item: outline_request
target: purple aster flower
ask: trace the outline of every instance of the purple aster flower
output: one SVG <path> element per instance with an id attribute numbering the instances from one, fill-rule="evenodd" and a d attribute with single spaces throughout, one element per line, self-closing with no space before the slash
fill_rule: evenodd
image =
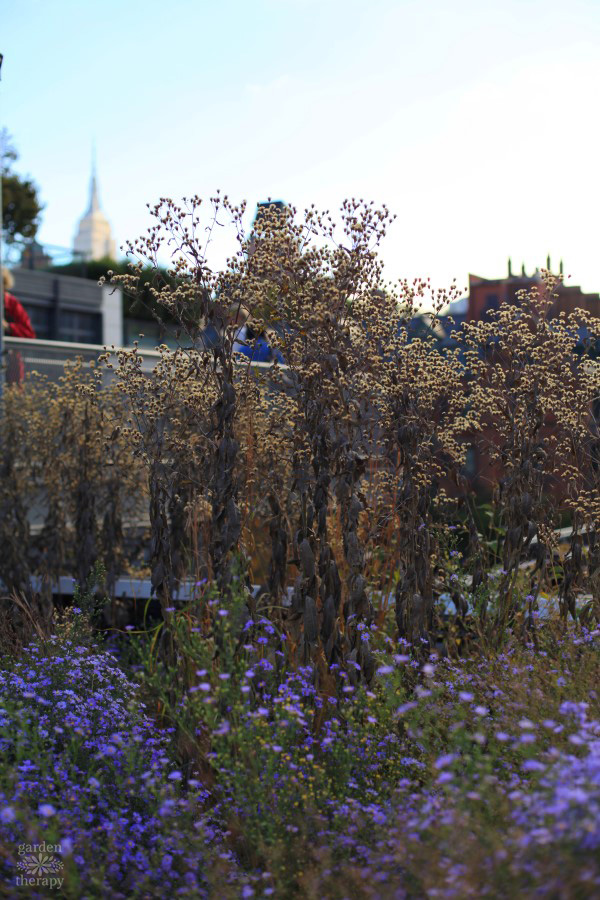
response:
<path id="1" fill-rule="evenodd" d="M 454 777 L 452 772 L 442 772 L 438 778 L 437 777 L 436 783 L 441 785 L 452 781 Z"/>
<path id="2" fill-rule="evenodd" d="M 452 753 L 448 754 L 445 754 L 441 756 L 435 761 L 434 765 L 436 769 L 440 769 L 444 768 L 449 765 L 453 762 L 458 758 L 457 754 Z"/>
<path id="3" fill-rule="evenodd" d="M 230 732 L 230 726 L 228 721 L 223 720 L 217 729 L 212 733 L 216 736 L 224 736 Z"/>
<path id="4" fill-rule="evenodd" d="M 48 803 L 44 803 L 39 806 L 38 810 L 41 815 L 45 817 L 50 817 L 56 814 L 56 809 L 52 805 Z"/>
<path id="5" fill-rule="evenodd" d="M 412 709 L 416 708 L 418 704 L 415 702 L 408 702 L 398 707 L 396 711 L 396 715 L 403 715 Z"/>
<path id="6" fill-rule="evenodd" d="M 525 760 L 522 765 L 522 769 L 527 772 L 540 771 L 544 771 L 546 767 L 543 763 L 537 760 Z"/>

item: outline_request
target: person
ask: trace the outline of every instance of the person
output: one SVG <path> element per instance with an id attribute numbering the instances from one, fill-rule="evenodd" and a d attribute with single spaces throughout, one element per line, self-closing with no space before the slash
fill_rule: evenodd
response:
<path id="1" fill-rule="evenodd" d="M 249 313 L 243 306 L 235 313 L 235 324 L 240 324 L 233 347 L 233 351 L 249 357 L 252 362 L 275 362 L 283 363 L 283 357 L 279 349 L 271 347 L 268 342 L 266 332 L 255 329 L 249 321 Z"/>
<path id="2" fill-rule="evenodd" d="M 14 286 L 14 280 L 11 272 L 7 268 L 2 269 L 4 292 L 3 331 L 7 336 L 32 339 L 36 338 L 29 316 L 20 302 L 10 291 Z M 18 350 L 10 350 L 7 355 L 6 380 L 7 384 L 22 384 L 24 377 L 24 366 L 22 357 Z"/>

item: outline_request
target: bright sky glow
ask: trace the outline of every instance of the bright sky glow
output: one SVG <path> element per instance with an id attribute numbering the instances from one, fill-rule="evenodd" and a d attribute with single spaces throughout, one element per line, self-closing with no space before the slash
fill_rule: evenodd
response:
<path id="1" fill-rule="evenodd" d="M 347 195 L 385 203 L 398 216 L 381 250 L 388 277 L 429 277 L 437 288 L 456 280 L 463 289 L 470 271 L 488 278 L 504 276 L 509 255 L 514 269 L 542 267 L 549 252 L 555 271 L 562 256 L 570 282 L 600 292 L 599 212 L 600 206 L 600 0 L 374 0 L 220 0 L 102 0 L 2 0 L 0 41 L 4 59 L 0 92 L 0 124 L 10 129 L 20 154 L 17 170 L 34 176 L 46 205 L 39 240 L 71 247 L 76 224 L 87 204 L 92 140 L 96 141 L 101 204 L 120 245 L 144 232 L 150 223 L 145 204 L 162 196 L 211 195 L 218 187 L 235 200 L 247 199 L 250 209 L 269 195 L 303 208 L 311 203 L 334 210 Z"/>

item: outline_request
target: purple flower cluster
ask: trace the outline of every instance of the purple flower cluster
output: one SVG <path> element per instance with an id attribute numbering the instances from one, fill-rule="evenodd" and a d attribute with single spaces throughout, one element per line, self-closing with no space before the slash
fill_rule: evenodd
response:
<path id="1" fill-rule="evenodd" d="M 7 848 L 38 836 L 60 843 L 72 894 L 113 897 L 156 896 L 272 896 L 299 889 L 303 867 L 316 864 L 315 890 L 323 896 L 395 896 L 492 896 L 498 873 L 509 871 L 513 893 L 535 890 L 541 896 L 562 895 L 561 873 L 546 875 L 547 866 L 586 858 L 584 885 L 600 886 L 600 869 L 592 861 L 600 846 L 600 727 L 595 690 L 584 700 L 574 674 L 579 659 L 594 667 L 599 633 L 579 630 L 556 641 L 552 652 L 515 646 L 493 657 L 447 660 L 400 642 L 385 641 L 375 628 L 363 629 L 377 658 L 374 679 L 366 687 L 359 664 L 333 665 L 322 681 L 315 665 L 291 666 L 284 634 L 265 617 L 250 619 L 213 602 L 219 655 L 203 630 L 192 632 L 188 684 L 173 684 L 169 670 L 157 666 L 145 684 L 146 696 L 160 696 L 165 684 L 171 689 L 170 728 L 160 730 L 142 702 L 142 693 L 110 653 L 62 638 L 27 648 L 19 661 L 0 673 L 0 837 Z M 210 769 L 209 788 L 201 784 L 192 760 L 177 754 L 180 738 L 196 734 L 201 764 Z M 491 827 L 503 830 L 502 848 L 494 849 L 478 832 Z M 14 884 L 14 860 L 5 860 L 1 870 L 7 884 Z"/>
<path id="2" fill-rule="evenodd" d="M 137 686 L 130 682 L 110 653 L 73 645 L 69 640 L 55 638 L 47 648 L 34 644 L 25 649 L 22 659 L 7 671 L 0 671 L 0 744 L 3 762 L 0 772 L 0 829 L 4 846 L 12 847 L 51 834 L 64 853 L 65 871 L 85 894 L 85 886 L 98 883 L 104 896 L 117 898 L 144 895 L 144 886 L 159 885 L 177 896 L 204 896 L 204 867 L 206 849 L 217 836 L 202 813 L 208 795 L 197 782 L 189 784 L 184 794 L 179 787 L 180 774 L 170 760 L 168 732 L 161 732 L 146 714 Z M 2 871 L 6 880 L 14 885 L 16 860 L 4 860 Z"/>
<path id="3" fill-rule="evenodd" d="M 585 748 L 587 752 L 583 757 L 562 753 L 551 754 L 549 763 L 545 766 L 538 762 L 543 775 L 536 790 L 516 797 L 520 802 L 513 815 L 514 820 L 522 829 L 520 843 L 524 848 L 531 845 L 568 844 L 581 851 L 597 851 L 600 847 L 600 722 L 588 719 L 588 703 L 564 702 L 560 708 L 561 714 L 571 717 L 576 721 L 578 727 L 568 738 L 574 748 Z"/>

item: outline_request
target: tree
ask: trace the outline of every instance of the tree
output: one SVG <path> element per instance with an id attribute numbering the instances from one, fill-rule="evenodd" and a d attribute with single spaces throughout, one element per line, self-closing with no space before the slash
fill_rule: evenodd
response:
<path id="1" fill-rule="evenodd" d="M 37 186 L 31 179 L 17 174 L 12 171 L 12 165 L 18 158 L 18 154 L 12 143 L 12 139 L 5 128 L 0 134 L 0 165 L 2 173 L 2 224 L 4 240 L 8 243 L 12 243 L 19 238 L 32 240 L 36 235 L 43 206 L 39 199 Z"/>

